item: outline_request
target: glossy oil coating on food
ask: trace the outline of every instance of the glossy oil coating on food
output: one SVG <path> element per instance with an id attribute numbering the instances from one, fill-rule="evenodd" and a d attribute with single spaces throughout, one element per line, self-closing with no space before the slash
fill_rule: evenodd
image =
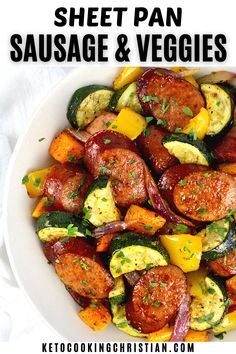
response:
<path id="1" fill-rule="evenodd" d="M 170 207 L 175 211 L 176 207 L 173 200 L 173 196 L 174 188 L 180 180 L 184 179 L 187 175 L 193 172 L 202 171 L 206 171 L 208 167 L 192 164 L 182 164 L 175 166 L 171 167 L 164 172 L 161 176 L 158 182 L 158 187 L 163 198 L 169 203 Z"/>
<path id="2" fill-rule="evenodd" d="M 204 221 L 211 221 L 218 220 L 227 216 L 228 212 L 236 208 L 236 181 L 232 176 L 223 172 L 211 171 L 210 170 L 206 172 L 196 172 L 188 175 L 175 186 L 174 191 L 174 202 L 178 210 L 185 215 L 195 220 Z"/>
<path id="3" fill-rule="evenodd" d="M 187 290 L 187 285 L 185 275 L 178 267 L 171 265 L 168 266 L 154 267 L 141 276 L 134 286 L 131 296 L 126 305 L 126 313 L 127 319 L 131 322 L 132 326 L 143 333 L 149 333 L 154 332 L 165 326 L 168 322 L 174 318 L 180 305 L 183 296 Z"/>
<path id="4" fill-rule="evenodd" d="M 168 150 L 161 144 L 162 139 L 166 136 L 166 131 L 154 125 L 150 126 L 147 134 L 142 134 L 138 137 L 137 142 L 139 148 L 143 156 L 149 164 L 153 171 L 159 175 L 163 173 L 166 169 L 177 164 L 178 164 L 178 160 L 174 156 L 169 154 Z"/>
<path id="5" fill-rule="evenodd" d="M 214 273 L 220 276 L 224 277 L 228 277 L 236 274 L 236 249 L 235 249 L 230 253 L 228 254 L 224 257 L 218 259 L 214 261 L 208 262 L 207 265 L 211 268 Z"/>
<path id="6" fill-rule="evenodd" d="M 113 286 L 113 281 L 109 273 L 104 267 L 100 258 L 93 247 L 85 240 L 78 238 L 70 238 L 64 242 L 58 241 L 46 244 L 44 248 L 44 252 L 49 261 L 53 262 L 56 271 L 59 277 L 64 284 L 80 295 L 89 298 L 106 298 Z"/>
<path id="7" fill-rule="evenodd" d="M 175 132 L 176 128 L 184 128 L 188 123 L 191 117 L 197 115 L 201 108 L 205 106 L 205 101 L 199 90 L 198 90 L 191 84 L 171 71 L 164 69 L 157 68 L 155 69 L 150 69 L 145 72 L 137 82 L 137 91 L 140 102 L 146 114 L 152 115 L 157 119 L 161 119 L 166 127 L 167 130 L 171 132 Z M 154 96 L 154 100 L 150 99 Z"/>
<path id="8" fill-rule="evenodd" d="M 82 211 L 85 196 L 92 179 L 91 175 L 86 171 L 76 166 L 67 164 L 65 165 L 59 165 L 53 166 L 51 170 L 46 179 L 44 187 L 44 193 L 47 197 L 53 204 L 53 206 L 59 210 L 64 210 L 70 212 L 76 212 L 78 213 Z"/>

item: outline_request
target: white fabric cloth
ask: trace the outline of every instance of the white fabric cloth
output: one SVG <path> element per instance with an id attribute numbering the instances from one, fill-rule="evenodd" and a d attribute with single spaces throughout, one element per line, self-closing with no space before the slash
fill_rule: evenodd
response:
<path id="1" fill-rule="evenodd" d="M 24 131 L 26 125 L 33 112 L 42 99 L 52 88 L 55 84 L 67 74 L 70 68 L 62 67 L 50 67 L 28 66 L 19 68 L 18 65 L 3 69 L 1 74 L 0 95 L 0 191 L 3 191 L 6 172 L 10 157 L 18 138 Z M 18 286 L 15 280 L 9 263 L 4 244 L 1 223 L 2 225 L 2 193 L 0 193 L 0 341 L 18 341 L 31 340 L 44 341 L 56 339 L 57 335 L 37 314 L 29 303 L 22 291 Z"/>

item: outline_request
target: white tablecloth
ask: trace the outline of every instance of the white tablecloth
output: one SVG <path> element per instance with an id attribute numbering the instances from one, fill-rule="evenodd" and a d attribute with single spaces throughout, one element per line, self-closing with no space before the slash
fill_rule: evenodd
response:
<path id="1" fill-rule="evenodd" d="M 18 138 L 23 132 L 32 113 L 45 95 L 49 92 L 54 85 L 67 74 L 70 68 L 62 67 L 40 67 L 36 65 L 20 67 L 16 65 L 1 70 L 0 97 L 0 190 L 3 191 L 5 174 L 10 157 Z M 36 313 L 18 286 L 12 273 L 4 245 L 2 229 L 2 194 L 0 194 L 0 341 L 13 341 L 36 340 L 43 341 L 56 339 L 57 335 Z"/>

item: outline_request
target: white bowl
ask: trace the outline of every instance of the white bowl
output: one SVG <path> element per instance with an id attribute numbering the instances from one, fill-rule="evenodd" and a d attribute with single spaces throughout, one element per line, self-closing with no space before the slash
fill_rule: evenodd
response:
<path id="1" fill-rule="evenodd" d="M 22 177 L 32 170 L 45 167 L 51 162 L 48 153 L 48 147 L 55 134 L 67 126 L 66 110 L 69 99 L 75 90 L 82 86 L 95 83 L 101 83 L 110 86 L 119 69 L 105 66 L 91 66 L 87 67 L 83 66 L 73 71 L 50 92 L 34 115 L 22 139 L 18 142 L 12 157 L 8 173 L 4 207 L 5 211 L 5 240 L 11 265 L 18 282 L 42 317 L 61 335 L 69 341 L 92 341 L 96 342 L 109 341 L 138 341 L 140 340 L 125 334 L 117 329 L 111 324 L 104 331 L 94 332 L 81 321 L 77 314 L 79 307 L 70 296 L 61 282 L 56 275 L 53 267 L 48 265 L 41 249 L 41 245 L 35 233 L 33 221 L 31 215 L 35 200 L 28 198 L 25 189 L 21 183 Z M 232 331 L 226 337 L 226 341 L 234 341 L 236 337 L 236 331 Z M 200 73 L 205 73 L 213 70 L 203 68 Z M 38 142 L 38 138 L 46 138 L 42 142 Z M 217 66 L 214 70 L 223 70 Z"/>

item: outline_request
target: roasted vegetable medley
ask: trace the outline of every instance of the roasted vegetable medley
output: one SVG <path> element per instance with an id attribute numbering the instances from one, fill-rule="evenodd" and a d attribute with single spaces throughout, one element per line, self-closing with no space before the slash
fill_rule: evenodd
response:
<path id="1" fill-rule="evenodd" d="M 67 118 L 70 124 L 67 130 L 60 131 L 50 144 L 49 154 L 56 161 L 53 165 L 28 173 L 22 180 L 30 198 L 40 198 L 32 214 L 44 254 L 68 292 L 80 306 L 79 317 L 95 331 L 104 329 L 111 322 L 120 330 L 132 336 L 143 337 L 147 341 L 208 341 L 209 332 L 221 339 L 226 332 L 236 328 L 236 132 L 234 116 L 236 95 L 235 73 L 221 71 L 202 76 L 200 70 L 175 67 L 170 69 L 127 67 L 122 69 L 110 87 L 94 84 L 79 88 L 73 93 L 67 109 Z"/>

